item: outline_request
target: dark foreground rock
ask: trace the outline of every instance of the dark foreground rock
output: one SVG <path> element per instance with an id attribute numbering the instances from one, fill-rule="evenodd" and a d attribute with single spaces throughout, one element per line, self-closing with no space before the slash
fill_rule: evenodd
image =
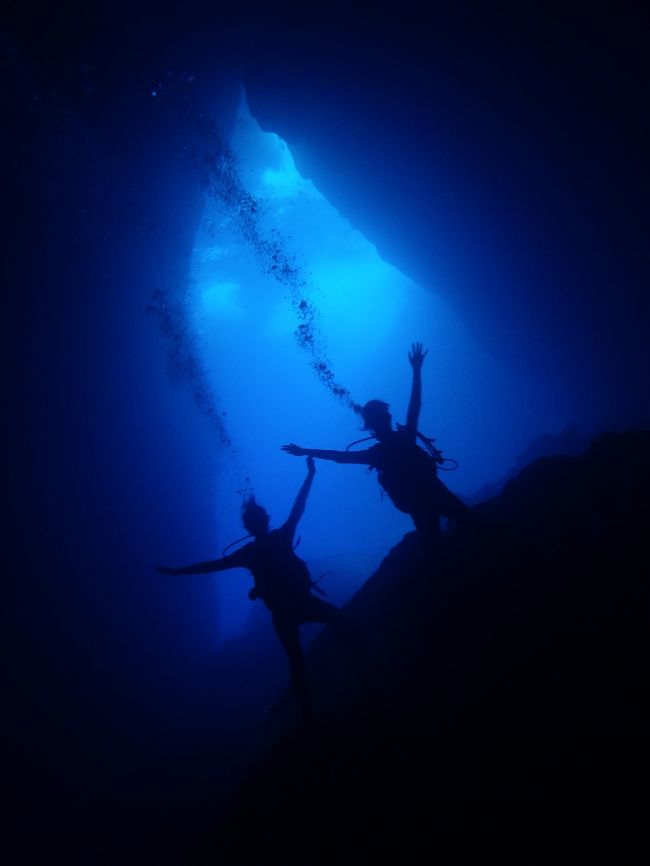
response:
<path id="1" fill-rule="evenodd" d="M 529 466 L 496 497 L 475 507 L 477 528 L 447 533 L 436 551 L 423 550 L 414 534 L 406 535 L 345 608 L 363 640 L 367 659 L 354 658 L 328 629 L 321 633 L 308 651 L 318 718 L 311 729 L 290 728 L 259 758 L 240 789 L 225 819 L 189 843 L 191 863 L 259 863 L 264 857 L 286 863 L 346 862 L 381 857 L 398 862 L 485 856 L 510 857 L 522 862 L 546 858 L 579 860 L 608 850 L 618 858 L 643 846 L 644 790 L 647 786 L 648 553 L 646 540 L 650 478 L 650 432 L 603 435 L 581 456 L 543 458 Z"/>

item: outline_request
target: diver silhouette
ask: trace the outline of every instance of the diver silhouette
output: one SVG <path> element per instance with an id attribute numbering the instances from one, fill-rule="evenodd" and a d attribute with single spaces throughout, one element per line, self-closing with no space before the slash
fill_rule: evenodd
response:
<path id="1" fill-rule="evenodd" d="M 236 568 L 248 569 L 253 574 L 254 584 L 248 595 L 251 600 L 260 598 L 271 612 L 274 629 L 288 657 L 292 685 L 300 705 L 303 721 L 308 723 L 314 718 L 309 693 L 305 659 L 299 637 L 299 626 L 304 623 L 324 623 L 335 626 L 347 642 L 354 644 L 356 637 L 341 611 L 337 607 L 312 594 L 317 582 L 312 581 L 307 564 L 294 553 L 294 537 L 298 523 L 303 514 L 315 473 L 314 460 L 308 456 L 307 461 L 308 472 L 286 521 L 279 529 L 269 530 L 270 519 L 266 510 L 251 497 L 245 502 L 242 511 L 242 523 L 254 540 L 232 553 L 217 559 L 177 568 L 158 566 L 157 570 L 163 574 L 180 575 L 211 573 Z"/>
<path id="2" fill-rule="evenodd" d="M 427 541 L 437 539 L 440 534 L 440 517 L 444 516 L 456 523 L 473 523 L 472 513 L 462 500 L 450 491 L 437 476 L 438 451 L 431 455 L 417 444 L 422 385 L 421 369 L 428 350 L 423 350 L 421 342 L 412 343 L 408 357 L 412 370 L 412 384 L 406 424 L 394 430 L 388 404 L 374 398 L 359 409 L 364 421 L 364 427 L 378 442 L 372 447 L 358 451 L 345 451 L 304 448 L 293 443 L 282 446 L 282 450 L 292 455 L 313 457 L 341 463 L 366 465 L 377 470 L 380 485 L 399 510 L 410 515 L 420 537 Z"/>

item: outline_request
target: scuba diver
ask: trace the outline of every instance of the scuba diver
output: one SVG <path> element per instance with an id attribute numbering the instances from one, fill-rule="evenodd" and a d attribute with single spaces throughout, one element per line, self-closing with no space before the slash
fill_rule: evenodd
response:
<path id="1" fill-rule="evenodd" d="M 366 465 L 377 470 L 380 485 L 399 510 L 410 515 L 418 533 L 424 541 L 436 540 L 440 534 L 440 517 L 444 516 L 456 523 L 473 523 L 473 516 L 469 508 L 438 479 L 438 466 L 443 460 L 441 454 L 419 433 L 417 428 L 421 404 L 421 369 L 428 350 L 423 351 L 422 344 L 417 342 L 412 344 L 408 357 L 412 370 L 412 385 L 406 423 L 394 429 L 388 404 L 374 398 L 358 409 L 364 420 L 364 428 L 379 442 L 368 449 L 357 451 L 322 450 L 302 447 L 292 443 L 282 446 L 282 450 L 294 456 L 307 456 L 341 463 Z M 427 452 L 416 443 L 419 437 L 429 446 Z"/>
<path id="2" fill-rule="evenodd" d="M 335 626 L 345 639 L 355 640 L 339 608 L 312 594 L 317 582 L 312 581 L 306 563 L 295 554 L 294 537 L 298 523 L 303 514 L 315 473 L 314 460 L 308 456 L 307 461 L 308 472 L 286 521 L 279 529 L 269 531 L 270 518 L 266 510 L 251 497 L 245 502 L 242 511 L 242 521 L 246 530 L 255 539 L 234 552 L 219 559 L 176 568 L 158 566 L 156 570 L 164 574 L 179 575 L 211 573 L 236 568 L 246 568 L 253 574 L 254 584 L 248 595 L 251 600 L 260 598 L 271 612 L 274 629 L 288 656 L 292 684 L 300 704 L 303 721 L 310 722 L 313 716 L 308 690 L 305 660 L 299 638 L 299 625 L 306 623 L 325 623 Z"/>

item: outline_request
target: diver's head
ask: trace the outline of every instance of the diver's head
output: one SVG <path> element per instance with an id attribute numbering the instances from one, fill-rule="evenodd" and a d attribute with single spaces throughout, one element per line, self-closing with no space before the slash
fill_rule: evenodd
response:
<path id="1" fill-rule="evenodd" d="M 268 532 L 270 519 L 268 514 L 265 509 L 256 502 L 254 496 L 250 496 L 244 503 L 242 510 L 242 521 L 245 528 L 251 535 L 256 536 L 262 535 Z"/>
<path id="2" fill-rule="evenodd" d="M 392 417 L 388 410 L 389 406 L 386 402 L 374 399 L 367 402 L 360 410 L 364 423 L 364 429 L 369 431 L 379 438 L 389 433 L 392 429 Z"/>

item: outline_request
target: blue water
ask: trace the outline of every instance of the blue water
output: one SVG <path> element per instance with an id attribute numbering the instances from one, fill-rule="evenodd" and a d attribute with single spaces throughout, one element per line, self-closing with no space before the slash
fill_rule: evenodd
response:
<path id="1" fill-rule="evenodd" d="M 276 134 L 261 131 L 243 96 L 230 139 L 232 183 L 210 186 L 196 233 L 184 302 L 188 328 L 209 385 L 212 413 L 222 426 L 222 445 L 215 487 L 215 546 L 220 549 L 243 534 L 239 516 L 243 495 L 253 491 L 278 526 L 286 517 L 304 474 L 304 462 L 280 452 L 281 444 L 292 441 L 308 447 L 342 448 L 364 435 L 351 403 L 380 397 L 390 403 L 395 422 L 404 421 L 410 387 L 409 347 L 415 339 L 427 346 L 420 430 L 435 437 L 443 453 L 459 461 L 459 469 L 444 478 L 455 492 L 465 496 L 507 473 L 530 440 L 546 432 L 556 433 L 570 420 L 567 399 L 558 383 L 508 370 L 479 346 L 459 317 L 436 292 L 436 273 L 425 289 L 380 257 L 375 247 L 330 204 L 310 180 L 299 175 L 288 145 Z M 328 556 L 361 557 L 364 570 L 376 563 L 412 527 L 409 519 L 380 497 L 377 481 L 362 468 L 320 463 L 314 488 L 300 529 L 301 555 L 313 564 Z M 225 638 L 237 630 L 248 614 L 246 581 L 218 578 L 219 633 Z M 315 364 L 325 365 L 333 380 L 324 379 Z M 295 332 L 306 322 L 308 341 Z M 359 586 L 353 578 L 346 587 L 350 593 Z M 338 392 L 327 386 L 333 381 L 343 389 Z"/>

